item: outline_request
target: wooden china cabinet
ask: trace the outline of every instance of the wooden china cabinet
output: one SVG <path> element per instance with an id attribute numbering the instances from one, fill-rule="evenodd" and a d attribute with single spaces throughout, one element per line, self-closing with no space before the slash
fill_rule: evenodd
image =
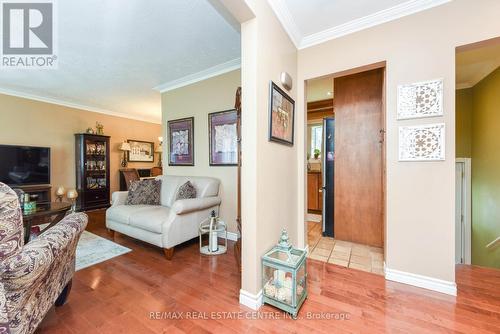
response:
<path id="1" fill-rule="evenodd" d="M 110 137 L 108 136 L 89 134 L 75 134 L 76 175 L 76 185 L 78 193 L 77 206 L 77 211 L 85 211 L 110 207 L 110 161 L 109 157 L 110 151 Z"/>

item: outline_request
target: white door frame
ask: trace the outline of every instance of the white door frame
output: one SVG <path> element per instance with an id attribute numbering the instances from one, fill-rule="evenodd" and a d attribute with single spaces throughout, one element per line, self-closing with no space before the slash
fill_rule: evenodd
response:
<path id="1" fill-rule="evenodd" d="M 471 263 L 471 242 L 472 204 L 472 199 L 471 192 L 472 194 L 471 177 L 471 158 L 456 158 L 456 163 L 464 163 L 464 175 L 462 179 L 464 183 L 462 197 L 464 221 L 464 255 L 465 253 L 464 263 L 470 265 Z"/>

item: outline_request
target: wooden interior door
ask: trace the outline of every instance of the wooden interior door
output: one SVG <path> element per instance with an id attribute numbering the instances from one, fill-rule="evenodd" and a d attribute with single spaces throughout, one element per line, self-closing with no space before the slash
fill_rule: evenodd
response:
<path id="1" fill-rule="evenodd" d="M 379 247 L 383 247 L 383 97 L 384 69 L 377 69 L 334 79 L 335 94 L 334 103 L 336 124 L 335 139 L 335 171 L 334 180 L 335 184 L 334 209 L 334 234 L 336 239 L 350 241 Z"/>

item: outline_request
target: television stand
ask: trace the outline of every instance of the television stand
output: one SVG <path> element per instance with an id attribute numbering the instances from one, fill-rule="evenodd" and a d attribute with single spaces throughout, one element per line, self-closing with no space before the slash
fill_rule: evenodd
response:
<path id="1" fill-rule="evenodd" d="M 21 189 L 26 193 L 30 194 L 31 198 L 36 196 L 36 200 L 34 200 L 38 203 L 44 203 L 51 202 L 51 185 L 31 185 L 27 186 L 12 186 L 12 188 L 17 188 Z"/>

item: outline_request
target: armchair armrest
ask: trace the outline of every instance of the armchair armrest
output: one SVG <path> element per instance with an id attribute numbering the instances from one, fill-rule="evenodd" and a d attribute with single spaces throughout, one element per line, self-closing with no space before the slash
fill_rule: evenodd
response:
<path id="1" fill-rule="evenodd" d="M 0 309 L 0 333 L 4 333 L 9 334 L 10 332 L 9 323 L 9 319 L 7 309 L 7 301 L 5 297 L 6 293 L 6 292 L 2 283 L 0 281 L 0 297 Z"/>
<path id="2" fill-rule="evenodd" d="M 22 289 L 34 283 L 41 275 L 46 275 L 49 269 L 60 257 L 75 253 L 77 243 L 81 234 L 86 226 L 88 218 L 86 214 L 82 213 L 78 213 L 69 215 L 56 225 L 52 227 L 37 238 L 25 245 L 21 251 L 5 259 L 0 263 L 1 275 L 1 279 L 5 289 L 11 291 Z"/>
<path id="3" fill-rule="evenodd" d="M 6 289 L 11 291 L 22 286 L 27 286 L 32 284 L 39 277 L 46 274 L 52 263 L 54 258 L 50 245 L 47 240 L 37 238 L 26 245 L 23 248 L 20 252 L 5 259 L 1 262 L 2 275 L 1 277 Z"/>
<path id="4" fill-rule="evenodd" d="M 112 206 L 120 205 L 124 205 L 126 202 L 126 201 L 128 195 L 128 191 L 118 191 L 112 193 Z"/>
<path id="5" fill-rule="evenodd" d="M 178 200 L 173 203 L 172 209 L 175 213 L 179 215 L 189 213 L 195 211 L 201 210 L 215 206 L 221 204 L 221 198 L 217 196 L 212 197 L 198 198 Z"/>

